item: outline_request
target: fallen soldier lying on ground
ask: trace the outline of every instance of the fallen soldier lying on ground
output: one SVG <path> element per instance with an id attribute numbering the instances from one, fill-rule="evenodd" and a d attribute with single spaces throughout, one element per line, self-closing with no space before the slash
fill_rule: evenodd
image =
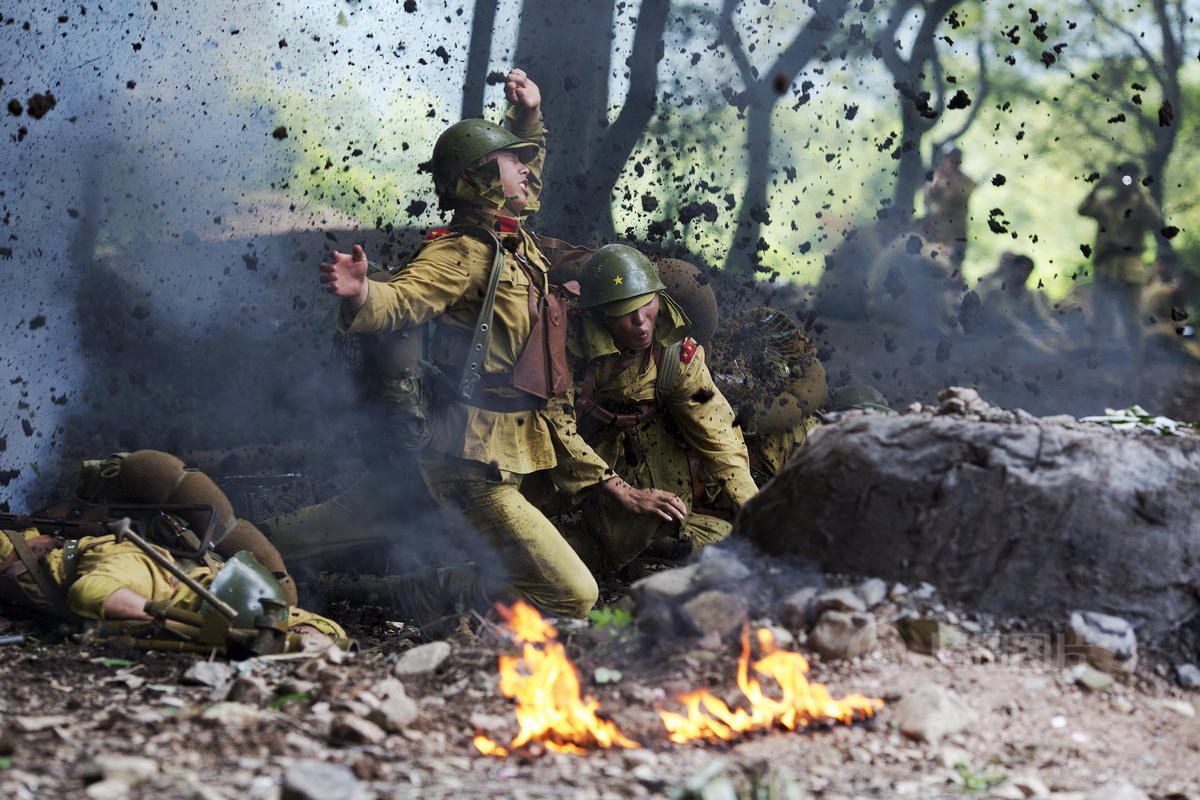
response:
<path id="1" fill-rule="evenodd" d="M 335 622 L 295 606 L 281 582 L 248 550 L 226 551 L 227 561 L 213 551 L 214 530 L 228 501 L 221 495 L 215 504 L 94 506 L 72 500 L 37 516 L 0 514 L 0 608 L 7 612 L 22 609 L 37 617 L 63 620 L 84 626 L 94 639 L 119 639 L 138 648 L 257 654 L 295 650 L 334 642 L 343 647 L 349 644 L 343 629 Z M 188 526 L 202 520 L 199 535 Z M 145 498 L 126 496 L 126 502 Z"/>

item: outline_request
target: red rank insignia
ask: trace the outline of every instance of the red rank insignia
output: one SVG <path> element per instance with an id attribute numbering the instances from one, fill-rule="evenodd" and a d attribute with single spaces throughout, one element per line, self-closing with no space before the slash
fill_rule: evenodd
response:
<path id="1" fill-rule="evenodd" d="M 446 228 L 435 228 L 429 232 L 425 238 L 426 241 L 434 240 L 442 237 L 448 234 L 452 233 L 452 231 Z"/>
<path id="2" fill-rule="evenodd" d="M 683 343 L 680 355 L 680 361 L 684 364 L 689 364 L 696 354 L 698 346 L 696 342 L 689 337 Z"/>

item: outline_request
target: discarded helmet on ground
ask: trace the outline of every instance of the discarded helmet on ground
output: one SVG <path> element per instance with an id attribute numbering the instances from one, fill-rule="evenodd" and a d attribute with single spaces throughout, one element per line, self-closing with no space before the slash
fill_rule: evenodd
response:
<path id="1" fill-rule="evenodd" d="M 839 411 L 854 409 L 867 409 L 888 412 L 892 411 L 885 396 L 876 389 L 868 385 L 852 384 L 835 389 L 830 392 L 830 405 L 832 410 Z"/>
<path id="2" fill-rule="evenodd" d="M 226 561 L 214 578 L 209 588 L 210 592 L 238 612 L 232 624 L 235 628 L 253 628 L 259 616 L 272 616 L 286 623 L 288 602 L 283 588 L 271 573 L 261 565 L 250 551 L 240 551 Z M 202 614 L 208 608 L 207 600 L 201 607 Z"/>
<path id="3" fill-rule="evenodd" d="M 598 248 L 588 259 L 579 277 L 580 289 L 580 308 L 593 308 L 615 304 L 620 305 L 604 309 L 611 317 L 634 310 L 643 304 L 636 301 L 647 295 L 666 289 L 655 266 L 644 254 L 632 247 L 620 244 L 610 244 Z M 622 301 L 629 301 L 630 307 L 624 311 Z"/>
<path id="4" fill-rule="evenodd" d="M 502 126 L 483 119 L 471 118 L 453 124 L 439 136 L 434 146 L 432 161 L 432 170 L 436 193 L 444 195 L 464 170 L 483 162 L 490 153 L 499 150 L 513 150 L 524 163 L 530 161 L 538 152 L 538 146 L 516 136 Z"/>

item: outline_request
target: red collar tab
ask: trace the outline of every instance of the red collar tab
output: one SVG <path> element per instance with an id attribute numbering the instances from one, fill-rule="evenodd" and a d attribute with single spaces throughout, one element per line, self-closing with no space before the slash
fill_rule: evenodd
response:
<path id="1" fill-rule="evenodd" d="M 452 231 L 446 228 L 435 228 L 429 232 L 425 238 L 427 241 L 440 238 L 451 233 Z"/>
<path id="2" fill-rule="evenodd" d="M 497 216 L 496 230 L 502 233 L 517 233 L 520 228 L 518 220 L 507 217 Z"/>
<path id="3" fill-rule="evenodd" d="M 680 355 L 680 361 L 684 364 L 689 364 L 693 359 L 696 353 L 698 345 L 693 339 L 687 338 L 683 344 Z"/>

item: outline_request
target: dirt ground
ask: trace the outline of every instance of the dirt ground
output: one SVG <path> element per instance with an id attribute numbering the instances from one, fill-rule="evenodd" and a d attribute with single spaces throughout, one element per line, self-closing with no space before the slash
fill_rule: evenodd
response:
<path id="1" fill-rule="evenodd" d="M 597 698 L 600 713 L 642 747 L 564 755 L 534 745 L 506 758 L 481 756 L 471 742 L 479 731 L 504 745 L 518 732 L 513 703 L 498 688 L 497 656 L 514 648 L 494 628 L 450 638 L 450 656 L 430 672 L 401 678 L 407 695 L 416 702 L 415 719 L 392 732 L 359 724 L 375 704 L 399 657 L 416 644 L 410 631 L 390 624 L 372 608 L 342 609 L 362 648 L 344 659 L 319 654 L 243 660 L 202 686 L 183 676 L 205 658 L 173 653 L 135 653 L 109 645 L 83 644 L 52 632 L 0 622 L 0 636 L 25 631 L 27 640 L 0 650 L 0 798 L 273 798 L 462 798 L 792 798 L 915 797 L 1200 798 L 1200 721 L 1194 716 L 1198 695 L 1175 687 L 1168 662 L 1144 650 L 1136 672 L 1095 693 L 1078 686 L 1053 632 L 1015 621 L 992 619 L 935 604 L 927 612 L 971 630 L 963 646 L 931 656 L 908 651 L 892 622 L 901 609 L 887 602 L 873 610 L 879 629 L 879 645 L 863 657 L 831 664 L 812 655 L 809 679 L 826 684 L 835 699 L 855 692 L 886 700 L 875 719 L 789 731 L 747 733 L 731 743 L 672 744 L 654 708 L 679 711 L 676 694 L 703 686 L 734 705 L 738 642 L 646 641 L 633 627 L 599 626 L 561 633 L 580 672 L 584 694 Z M 932 742 L 907 738 L 893 721 L 897 701 L 930 683 L 954 691 L 972 713 L 965 729 Z"/>

